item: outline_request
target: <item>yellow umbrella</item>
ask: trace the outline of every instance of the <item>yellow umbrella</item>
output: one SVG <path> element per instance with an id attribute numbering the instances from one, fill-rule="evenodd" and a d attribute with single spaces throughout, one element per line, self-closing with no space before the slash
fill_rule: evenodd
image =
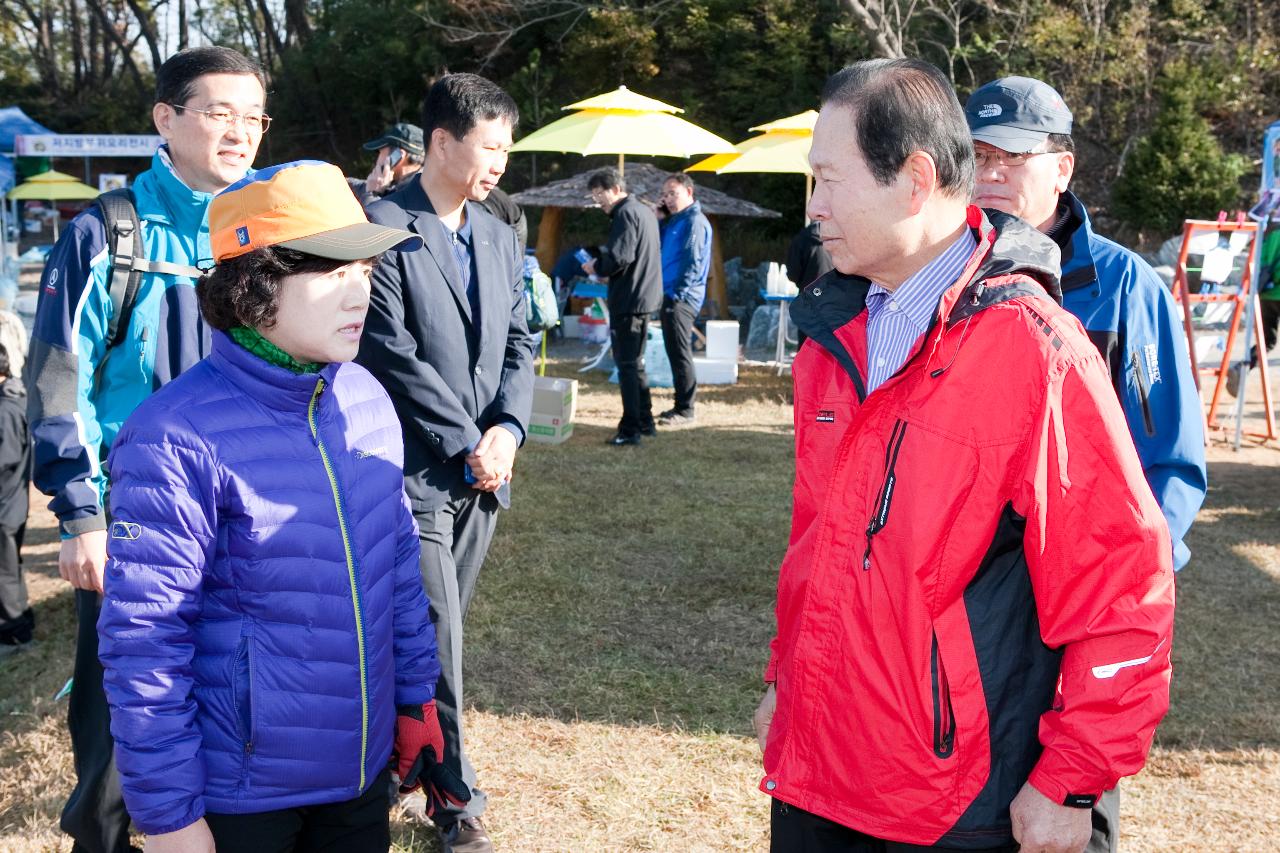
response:
<path id="1" fill-rule="evenodd" d="M 617 90 L 574 103 L 562 109 L 578 111 L 545 126 L 522 139 L 512 147 L 511 151 L 551 151 L 590 154 L 619 154 L 619 170 L 624 168 L 624 155 L 688 157 L 700 153 L 729 153 L 735 150 L 731 143 L 675 115 L 683 110 L 635 93 L 622 86 Z"/>
<path id="2" fill-rule="evenodd" d="M 7 198 L 13 200 L 39 200 L 46 201 L 87 200 L 94 199 L 99 195 L 99 191 L 77 180 L 73 176 L 56 171 L 51 170 L 29 178 L 7 193 Z M 54 216 L 54 240 L 58 238 L 58 218 Z"/>
<path id="3" fill-rule="evenodd" d="M 14 200 L 87 200 L 95 198 L 99 195 L 99 191 L 77 180 L 71 175 L 51 170 L 29 178 L 23 183 L 9 191 L 7 198 Z"/>
<path id="4" fill-rule="evenodd" d="M 740 142 L 733 153 L 713 155 L 689 167 L 685 171 L 709 171 L 719 173 L 797 173 L 806 175 L 806 205 L 811 191 L 812 174 L 808 161 L 813 129 L 818 115 L 813 109 L 799 114 L 750 128 L 761 135 Z"/>

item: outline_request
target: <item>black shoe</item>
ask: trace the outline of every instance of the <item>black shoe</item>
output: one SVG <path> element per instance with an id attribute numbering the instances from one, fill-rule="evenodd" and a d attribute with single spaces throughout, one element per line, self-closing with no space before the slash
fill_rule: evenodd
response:
<path id="1" fill-rule="evenodd" d="M 1239 396 L 1243 367 L 1243 362 L 1235 362 L 1229 368 L 1226 380 L 1225 387 L 1230 396 L 1234 398 Z"/>
<path id="2" fill-rule="evenodd" d="M 642 440 L 640 434 L 624 434 L 619 432 L 605 442 L 613 446 L 640 445 Z"/>
<path id="3" fill-rule="evenodd" d="M 657 423 L 665 427 L 676 426 L 686 426 L 695 423 L 696 418 L 692 410 L 679 411 L 675 409 L 671 409 L 662 413 L 658 416 Z"/>
<path id="4" fill-rule="evenodd" d="M 657 430 L 654 423 L 651 423 L 641 429 L 640 433 L 645 436 L 652 437 L 657 435 Z"/>
<path id="5" fill-rule="evenodd" d="M 464 818 L 450 826 L 440 828 L 441 845 L 444 853 L 492 853 L 493 846 L 481 821 L 477 818 Z"/>

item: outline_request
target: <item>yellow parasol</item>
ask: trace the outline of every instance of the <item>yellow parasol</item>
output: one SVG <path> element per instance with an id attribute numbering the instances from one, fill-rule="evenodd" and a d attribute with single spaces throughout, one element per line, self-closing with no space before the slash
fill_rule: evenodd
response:
<path id="1" fill-rule="evenodd" d="M 808 153 L 811 146 L 813 129 L 818 115 L 813 109 L 799 114 L 750 128 L 761 135 L 749 138 L 738 144 L 734 153 L 713 155 L 689 167 L 685 171 L 709 171 L 719 173 L 797 173 L 806 175 L 806 205 L 811 191 L 812 174 L 808 161 Z"/>
<path id="2" fill-rule="evenodd" d="M 29 178 L 8 192 L 6 197 L 11 200 L 37 200 L 46 201 L 91 200 L 100 195 L 98 190 L 77 180 L 73 176 L 57 171 L 51 170 Z M 58 222 L 55 216 L 54 223 L 54 240 L 58 235 Z"/>
<path id="3" fill-rule="evenodd" d="M 577 111 L 535 131 L 515 144 L 510 151 L 552 151 L 583 154 L 619 154 L 619 171 L 624 169 L 624 155 L 687 157 L 705 153 L 732 153 L 735 149 L 731 143 L 676 115 L 681 109 L 633 92 L 622 86 L 618 89 L 567 106 L 562 109 Z"/>

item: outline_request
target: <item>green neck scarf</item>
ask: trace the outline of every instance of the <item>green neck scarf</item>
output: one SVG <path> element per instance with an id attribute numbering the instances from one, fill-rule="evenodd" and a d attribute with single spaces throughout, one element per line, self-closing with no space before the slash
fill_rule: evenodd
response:
<path id="1" fill-rule="evenodd" d="M 322 368 L 322 364 L 300 362 L 261 335 L 256 329 L 240 326 L 229 330 L 228 334 L 234 341 L 245 349 L 268 363 L 288 370 L 296 374 L 316 373 Z"/>

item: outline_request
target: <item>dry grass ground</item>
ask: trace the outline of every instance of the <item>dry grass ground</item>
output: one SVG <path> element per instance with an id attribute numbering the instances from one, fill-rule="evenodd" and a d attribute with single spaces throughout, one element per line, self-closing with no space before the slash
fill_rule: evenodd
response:
<path id="1" fill-rule="evenodd" d="M 487 822 L 499 849 L 510 851 L 764 850 L 767 825 L 767 799 L 756 791 L 758 757 L 749 725 L 770 630 L 772 590 L 787 531 L 790 473 L 789 380 L 755 367 L 734 388 L 704 388 L 697 427 L 666 433 L 636 449 L 603 446 L 619 411 L 617 392 L 598 372 L 584 375 L 577 432 L 566 446 L 529 446 L 520 457 L 514 509 L 503 517 L 468 624 L 469 743 L 491 801 Z M 1216 447 L 1211 454 L 1212 492 L 1190 540 L 1196 561 L 1181 577 L 1173 705 L 1147 771 L 1125 784 L 1124 851 L 1266 851 L 1280 846 L 1280 450 L 1253 448 L 1237 454 Z M 0 851 L 23 853 L 70 848 L 56 832 L 56 818 L 73 776 L 63 726 L 65 705 L 51 699 L 71 672 L 73 614 L 69 593 L 56 576 L 54 534 L 46 513 L 34 514 L 26 557 L 39 618 L 39 649 L 0 664 Z M 428 833 L 397 821 L 397 849 L 435 851 Z M 562 360 L 548 372 L 569 376 L 576 363 Z"/>

